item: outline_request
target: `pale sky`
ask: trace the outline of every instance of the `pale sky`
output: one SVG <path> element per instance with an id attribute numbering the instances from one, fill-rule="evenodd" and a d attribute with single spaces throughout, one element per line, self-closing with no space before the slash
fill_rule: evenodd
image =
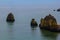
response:
<path id="1" fill-rule="evenodd" d="M 22 8 L 20 7 L 28 8 L 32 8 L 30 7 L 35 8 L 33 7 L 38 8 L 59 8 L 60 6 L 60 0 L 0 0 L 0 8 L 5 7 L 17 7 Z"/>

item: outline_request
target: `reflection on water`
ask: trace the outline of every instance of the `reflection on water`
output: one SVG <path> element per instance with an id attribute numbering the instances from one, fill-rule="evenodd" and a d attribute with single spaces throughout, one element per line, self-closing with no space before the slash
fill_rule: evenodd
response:
<path id="1" fill-rule="evenodd" d="M 7 22 L 8 27 L 9 26 L 13 26 L 14 22 Z"/>
<path id="2" fill-rule="evenodd" d="M 14 40 L 14 35 L 13 24 L 15 24 L 10 22 L 6 24 L 8 24 L 8 39 L 10 40 Z"/>
<path id="3" fill-rule="evenodd" d="M 37 29 L 37 25 L 36 28 L 34 25 L 32 28 L 31 26 L 31 31 L 32 35 L 35 35 Z"/>
<path id="4" fill-rule="evenodd" d="M 57 40 L 57 33 L 44 30 L 39 31 L 41 32 L 42 38 L 43 36 L 45 40 Z"/>
<path id="5" fill-rule="evenodd" d="M 33 36 L 36 34 L 36 28 L 31 28 L 31 32 Z"/>
<path id="6" fill-rule="evenodd" d="M 32 28 L 30 33 L 32 34 L 30 34 L 31 40 L 42 40 L 41 36 L 40 35 L 40 31 L 38 26 L 36 29 L 35 27 L 33 31 Z"/>
<path id="7" fill-rule="evenodd" d="M 32 30 L 36 30 L 37 26 L 36 27 L 32 26 L 31 29 Z"/>

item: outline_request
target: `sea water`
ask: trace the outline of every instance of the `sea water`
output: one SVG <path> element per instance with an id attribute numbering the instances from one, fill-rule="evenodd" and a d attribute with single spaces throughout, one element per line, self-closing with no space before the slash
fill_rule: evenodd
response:
<path id="1" fill-rule="evenodd" d="M 8 9 L 10 8 L 0 8 L 0 40 L 60 40 L 60 33 L 53 32 L 45 31 L 47 30 L 42 30 L 38 27 L 40 26 L 38 26 L 34 29 L 31 28 L 30 23 L 32 18 L 33 18 L 37 21 L 38 25 L 40 23 L 40 19 L 45 17 L 45 16 L 50 14 L 54 16 L 56 19 L 58 24 L 60 24 L 60 12 L 54 11 L 52 10 L 54 9 L 40 9 L 38 8 L 34 9 L 36 8 L 30 9 L 26 9 L 14 8 Z M 12 12 L 15 18 L 15 22 L 13 23 L 7 23 L 6 20 L 7 15 L 11 12 Z"/>

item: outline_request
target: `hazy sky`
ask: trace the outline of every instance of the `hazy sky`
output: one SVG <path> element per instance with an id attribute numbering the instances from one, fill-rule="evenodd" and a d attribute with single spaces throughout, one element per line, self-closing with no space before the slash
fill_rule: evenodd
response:
<path id="1" fill-rule="evenodd" d="M 60 0 L 0 0 L 0 8 L 5 7 L 19 7 L 22 8 L 20 7 L 28 8 L 26 7 L 30 8 L 32 7 L 33 8 L 59 8 L 60 6 Z"/>

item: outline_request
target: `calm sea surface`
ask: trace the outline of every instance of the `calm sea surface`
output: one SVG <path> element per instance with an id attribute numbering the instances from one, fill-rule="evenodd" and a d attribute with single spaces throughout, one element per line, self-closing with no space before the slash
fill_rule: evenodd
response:
<path id="1" fill-rule="evenodd" d="M 11 10 L 7 8 L 0 8 L 0 40 L 60 40 L 60 33 L 51 32 L 44 30 L 40 30 L 39 27 L 38 27 L 33 30 L 30 25 L 30 22 L 32 18 L 36 18 L 35 19 L 39 25 L 40 21 L 40 19 L 45 17 L 46 15 L 50 14 L 54 16 L 57 20 L 58 24 L 60 24 L 60 12 L 53 11 L 53 9 L 36 9 L 38 8 L 34 9 L 26 9 L 12 8 Z M 12 12 L 13 13 L 15 18 L 15 22 L 13 23 L 8 23 L 6 22 L 6 18 L 9 12 Z"/>

